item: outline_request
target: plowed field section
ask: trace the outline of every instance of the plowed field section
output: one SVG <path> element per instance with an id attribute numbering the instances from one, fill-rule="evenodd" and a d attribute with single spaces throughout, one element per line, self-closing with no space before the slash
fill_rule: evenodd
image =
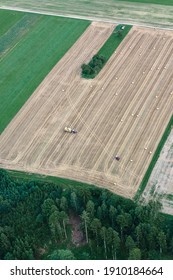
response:
<path id="1" fill-rule="evenodd" d="M 43 81 L 29 100 L 16 116 L 1 136 L 1 166 L 6 168 L 57 176 L 83 181 L 107 188 L 121 195 L 132 198 L 136 191 L 144 175 L 172 113 L 173 101 L 173 33 L 139 28 L 133 28 L 99 74 L 94 80 L 80 79 L 80 67 L 83 62 L 87 63 L 103 44 L 110 34 L 114 26 L 107 24 L 93 23 Z M 62 131 L 66 125 L 78 129 L 78 134 L 69 134 Z M 121 157 L 120 162 L 113 159 L 117 154 Z"/>

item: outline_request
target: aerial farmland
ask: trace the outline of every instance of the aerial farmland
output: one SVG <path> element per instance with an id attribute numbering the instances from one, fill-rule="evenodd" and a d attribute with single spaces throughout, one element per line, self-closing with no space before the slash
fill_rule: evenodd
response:
<path id="1" fill-rule="evenodd" d="M 81 64 L 89 62 L 109 38 L 116 26 L 115 22 L 91 21 L 81 20 L 73 19 L 45 16 L 38 14 L 11 11 L 12 19 L 4 28 L 4 35 L 7 30 L 15 35 L 12 41 L 7 40 L 6 35 L 2 37 L 4 43 L 1 54 L 2 81 L 1 88 L 2 103 L 1 108 L 2 115 L 1 122 L 1 167 L 13 170 L 72 179 L 106 188 L 118 194 L 133 199 L 140 185 L 165 130 L 172 116 L 173 100 L 173 33 L 171 29 L 159 29 L 155 27 L 146 27 L 134 26 L 113 54 L 96 78 L 92 79 L 85 79 L 81 77 Z M 73 127 L 79 132 L 75 135 L 63 132 L 65 127 Z M 31 0 L 28 7 L 33 10 L 35 7 Z M 8 16 L 8 12 L 1 10 L 3 17 Z M 23 9 L 27 8 L 21 0 L 20 7 Z M 45 41 L 44 35 L 49 34 Z M 16 9 L 17 5 L 9 9 Z M 168 28 L 172 24 L 170 20 Z M 21 81 L 16 77 L 22 77 Z M 54 11 L 59 12 L 55 7 Z M 58 25 L 59 29 L 54 28 Z"/>
<path id="2" fill-rule="evenodd" d="M 20 0 L 16 1 L 12 0 L 0 0 L 0 6 L 4 9 L 14 9 L 24 11 L 31 11 L 43 14 L 44 13 L 50 15 L 55 15 L 85 19 L 104 21 L 117 22 L 147 26 L 150 26 L 164 28 L 173 28 L 173 24 L 172 20 L 173 16 L 173 0 L 105 0 L 90 0 L 86 1 L 80 0 L 70 0 L 66 1 L 58 0 L 49 0 L 51 1 L 43 0 L 39 1 L 31 0 L 28 1 L 24 0 Z"/>
<path id="3" fill-rule="evenodd" d="M 162 204 L 163 209 L 162 210 L 163 212 L 168 214 L 173 215 L 173 187 L 172 189 L 173 181 L 173 140 L 172 142 L 173 136 L 173 130 L 171 130 L 171 132 L 161 152 L 157 162 L 156 163 L 149 179 L 145 189 L 141 197 L 141 201 L 145 201 L 145 203 L 149 201 L 151 199 L 158 199 Z"/>
<path id="4" fill-rule="evenodd" d="M 51 1 L 0 0 L 0 191 L 0 260 L 102 260 L 168 260 L 173 258 L 173 98 L 173 0 L 147 0 L 87 0 Z M 151 273 L 162 275 L 162 266 L 158 270 L 154 268 Z M 145 271 L 144 266 L 139 273 L 148 274 L 149 268 Z"/>
<path id="5" fill-rule="evenodd" d="M 67 19 L 56 17 L 51 17 L 28 13 L 24 13 L 12 11 L 0 10 L 0 21 L 2 26 L 0 46 L 1 80 L 0 90 L 1 98 L 0 108 L 1 112 L 0 127 L 0 132 L 4 131 L 3 130 L 33 92 L 34 90 L 57 62 L 73 44 L 89 24 L 87 21 L 80 21 L 80 26 L 78 23 L 79 21 L 75 19 Z M 60 44 L 63 39 L 64 45 Z"/>
<path id="6" fill-rule="evenodd" d="M 90 60 L 94 53 L 98 51 L 101 46 L 109 36 L 114 28 L 113 24 L 93 22 L 87 29 L 80 38 L 50 72 L 1 135 L 1 165 L 6 168 L 30 172 L 70 178 L 105 187 L 118 194 L 132 198 L 137 190 L 170 118 L 172 114 L 173 100 L 172 90 L 173 40 L 172 32 L 134 27 L 129 33 L 100 73 L 94 80 L 82 79 L 80 75 L 81 64 Z M 64 134 L 64 126 L 75 127 L 78 131 L 78 135 Z M 116 155 L 120 155 L 121 161 L 114 160 Z"/>

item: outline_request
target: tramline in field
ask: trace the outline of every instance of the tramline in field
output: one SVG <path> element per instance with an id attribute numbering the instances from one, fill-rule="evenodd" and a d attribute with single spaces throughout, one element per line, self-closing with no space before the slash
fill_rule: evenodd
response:
<path id="1" fill-rule="evenodd" d="M 5 168 L 42 174 L 69 178 L 107 188 L 116 193 L 126 197 L 133 198 L 143 178 L 158 144 L 172 114 L 173 103 L 172 86 L 173 74 L 172 70 L 173 60 L 172 54 L 173 46 L 173 33 L 168 31 L 133 27 L 126 37 L 94 80 L 88 80 L 81 78 L 81 63 L 88 63 L 93 56 L 101 47 L 116 27 L 112 24 L 93 22 L 73 46 L 57 64 L 48 75 L 25 104 L 22 109 L 9 125 L 1 136 L 1 167 Z M 80 131 L 76 137 L 68 137 L 64 130 L 67 124 L 71 124 L 70 128 Z M 113 159 L 117 155 L 121 160 Z"/>

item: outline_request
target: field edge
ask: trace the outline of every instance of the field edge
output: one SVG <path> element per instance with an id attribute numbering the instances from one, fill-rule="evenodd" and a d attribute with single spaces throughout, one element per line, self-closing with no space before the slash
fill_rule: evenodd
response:
<path id="1" fill-rule="evenodd" d="M 146 172 L 138 189 L 133 199 L 136 203 L 139 200 L 149 180 L 151 174 L 158 159 L 160 155 L 162 149 L 170 133 L 173 126 L 173 115 L 172 115 L 164 132 L 159 143 L 155 152 L 150 163 Z"/>

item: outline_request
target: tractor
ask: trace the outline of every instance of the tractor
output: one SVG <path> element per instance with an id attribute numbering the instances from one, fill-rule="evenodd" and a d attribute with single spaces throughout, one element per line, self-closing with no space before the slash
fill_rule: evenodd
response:
<path id="1" fill-rule="evenodd" d="M 77 132 L 78 131 L 69 127 L 65 127 L 64 130 L 66 132 L 76 134 Z"/>

